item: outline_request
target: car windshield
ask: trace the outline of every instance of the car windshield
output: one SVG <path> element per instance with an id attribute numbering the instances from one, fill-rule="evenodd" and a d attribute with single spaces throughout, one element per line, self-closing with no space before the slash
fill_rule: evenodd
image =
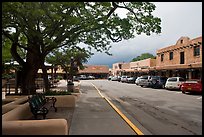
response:
<path id="1" fill-rule="evenodd" d="M 159 76 L 153 76 L 152 79 L 154 79 L 159 80 Z"/>
<path id="2" fill-rule="evenodd" d="M 139 79 L 148 79 L 148 76 L 143 76 Z"/>
<path id="3" fill-rule="evenodd" d="M 177 81 L 177 78 L 169 78 L 168 81 Z"/>

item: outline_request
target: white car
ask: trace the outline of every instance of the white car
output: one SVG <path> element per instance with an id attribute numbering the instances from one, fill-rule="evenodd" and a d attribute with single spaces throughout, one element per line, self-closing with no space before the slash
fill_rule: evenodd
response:
<path id="1" fill-rule="evenodd" d="M 181 84 L 185 82 L 185 79 L 181 77 L 169 77 L 167 80 L 165 85 L 165 89 L 175 89 L 180 90 L 181 86 Z"/>

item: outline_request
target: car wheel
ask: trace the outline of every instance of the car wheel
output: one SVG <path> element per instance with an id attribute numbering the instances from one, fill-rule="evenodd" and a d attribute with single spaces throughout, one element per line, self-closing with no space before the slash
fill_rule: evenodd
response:
<path id="1" fill-rule="evenodd" d="M 155 85 L 156 84 L 156 80 L 154 80 L 151 82 Z"/>
<path id="2" fill-rule="evenodd" d="M 185 94 L 185 91 L 182 90 L 182 93 Z"/>

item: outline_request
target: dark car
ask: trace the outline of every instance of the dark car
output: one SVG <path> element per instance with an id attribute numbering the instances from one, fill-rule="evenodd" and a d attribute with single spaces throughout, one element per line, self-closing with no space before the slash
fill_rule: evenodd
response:
<path id="1" fill-rule="evenodd" d="M 152 76 L 150 80 L 151 84 L 150 86 L 153 88 L 165 88 L 165 84 L 167 80 L 167 77 L 159 76 Z"/>
<path id="2" fill-rule="evenodd" d="M 201 80 L 195 79 L 190 79 L 192 80 L 187 80 L 183 83 L 181 85 L 181 89 L 182 93 L 190 92 L 193 93 L 202 93 L 202 84 Z"/>

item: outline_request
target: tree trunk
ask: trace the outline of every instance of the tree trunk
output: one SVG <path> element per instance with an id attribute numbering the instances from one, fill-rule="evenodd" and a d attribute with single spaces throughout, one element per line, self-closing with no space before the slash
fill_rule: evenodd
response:
<path id="1" fill-rule="evenodd" d="M 30 95 L 31 94 L 35 94 L 36 92 L 36 90 L 35 79 L 38 71 L 41 66 L 41 60 L 40 55 L 38 55 L 36 51 L 37 50 L 34 46 L 32 52 L 28 51 L 27 54 L 26 62 L 24 66 L 23 65 L 22 76 L 22 94 Z"/>
<path id="2" fill-rule="evenodd" d="M 36 93 L 36 91 L 35 80 L 38 69 L 39 69 L 37 65 L 36 66 L 32 65 L 34 66 L 30 67 L 23 68 L 22 83 L 21 88 L 23 96 L 24 95 L 31 95 Z"/>

